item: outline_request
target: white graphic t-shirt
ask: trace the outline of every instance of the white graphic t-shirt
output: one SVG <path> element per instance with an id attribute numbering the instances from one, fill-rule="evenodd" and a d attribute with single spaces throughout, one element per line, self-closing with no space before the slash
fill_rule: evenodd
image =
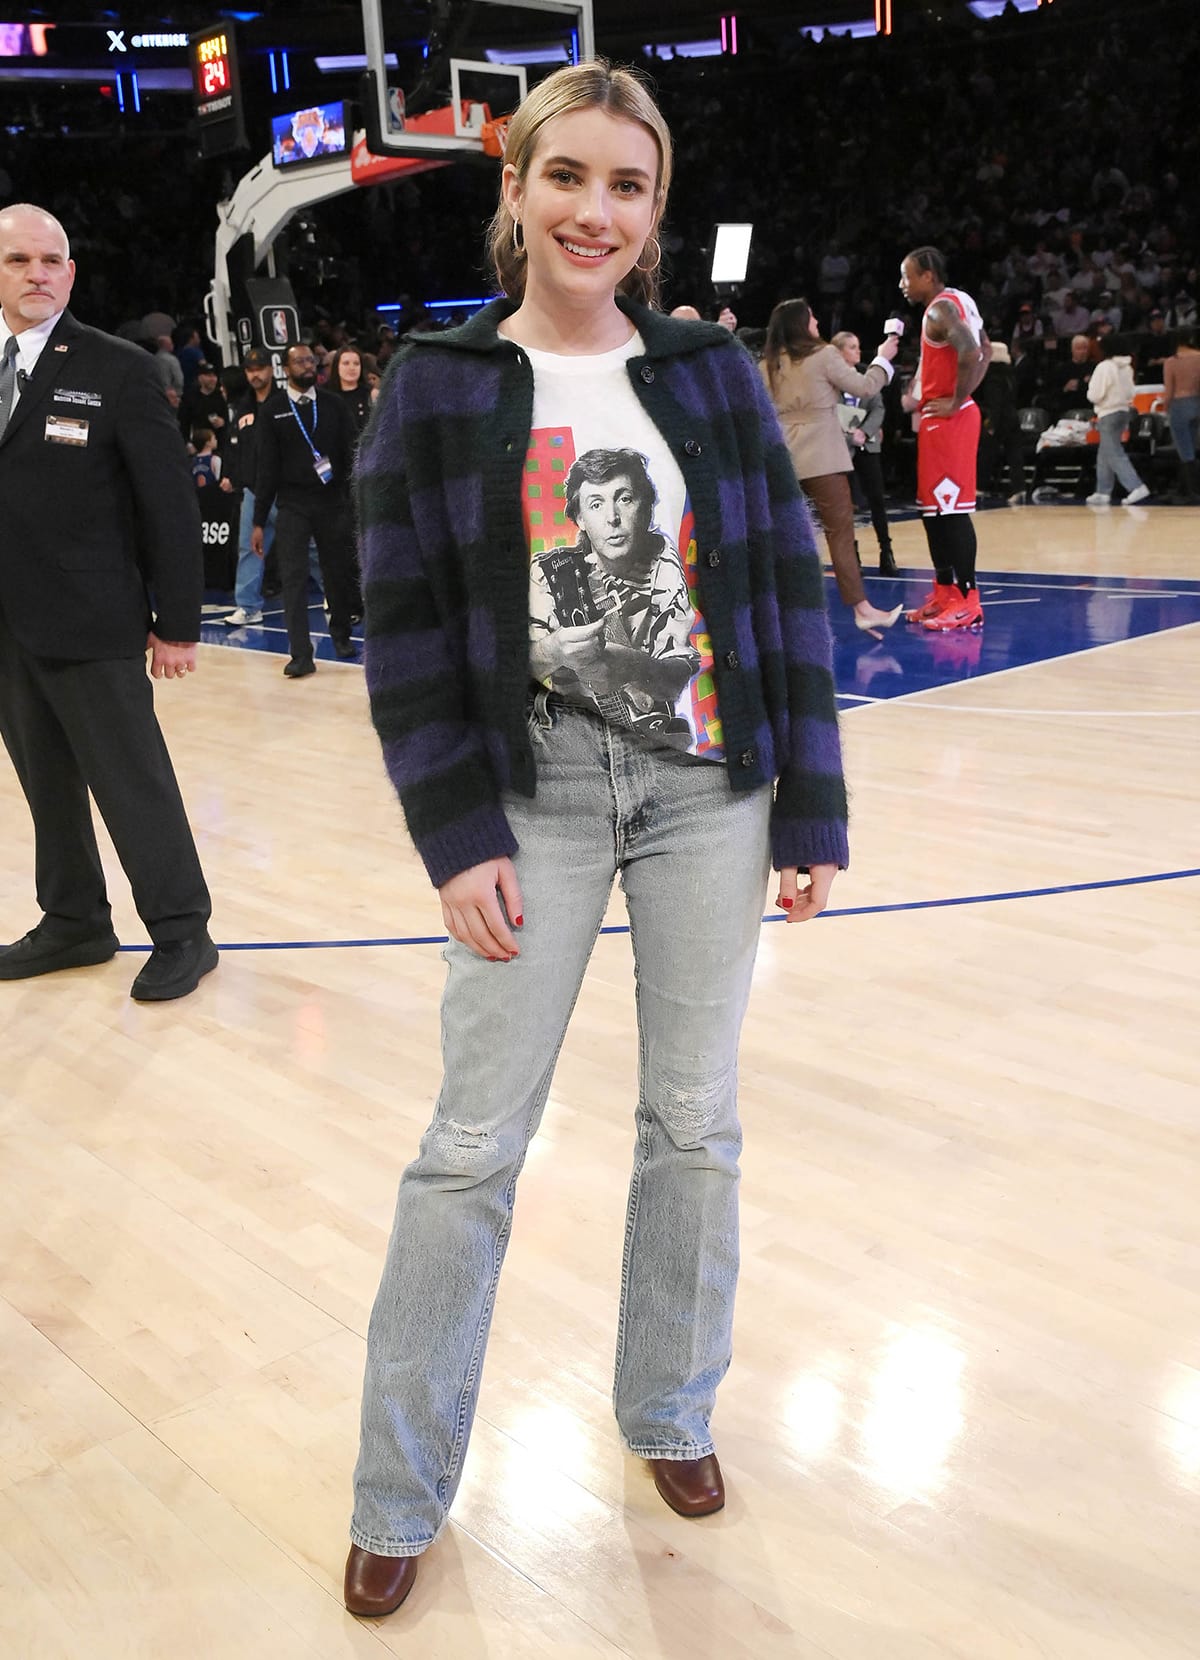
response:
<path id="1" fill-rule="evenodd" d="M 681 471 L 631 388 L 626 362 L 645 350 L 639 335 L 614 351 L 594 356 L 563 356 L 524 348 L 534 373 L 534 414 L 524 477 L 522 506 L 531 559 L 530 646 L 532 677 L 570 702 L 589 707 L 614 724 L 661 745 L 707 760 L 724 761 L 723 739 L 716 699 L 711 641 L 697 605 L 694 518 Z"/>

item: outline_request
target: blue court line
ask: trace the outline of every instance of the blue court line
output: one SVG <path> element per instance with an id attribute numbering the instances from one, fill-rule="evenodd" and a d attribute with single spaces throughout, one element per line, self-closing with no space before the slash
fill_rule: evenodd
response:
<path id="1" fill-rule="evenodd" d="M 816 920 L 938 909 L 1138 886 L 1200 877 L 1200 867 L 1140 876 L 920 901 L 913 901 L 827 910 Z M 447 935 L 432 935 L 362 939 L 225 943 L 218 948 L 223 951 L 263 951 L 442 945 L 448 942 Z M 609 925 L 601 928 L 601 935 L 620 935 L 629 933 L 629 925 Z M 150 952 L 151 945 L 129 945 L 118 948 L 124 952 Z M 772 914 L 761 918 L 764 923 L 787 922 L 786 914 Z"/>

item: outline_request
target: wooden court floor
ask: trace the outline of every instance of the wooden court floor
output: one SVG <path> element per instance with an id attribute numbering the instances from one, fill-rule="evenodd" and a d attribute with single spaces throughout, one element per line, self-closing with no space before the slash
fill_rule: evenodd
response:
<path id="1" fill-rule="evenodd" d="M 405 842 L 367 721 L 361 670 L 327 663 L 309 682 L 284 682 L 278 657 L 206 647 L 200 674 L 158 697 L 215 896 L 214 937 L 243 946 L 180 1005 L 134 1006 L 126 992 L 142 957 L 0 989 L 0 1654 L 7 1660 L 332 1660 L 392 1652 L 432 1659 L 1179 1660 L 1200 1655 L 1200 879 L 1084 887 L 1198 867 L 1200 624 L 849 712 L 844 726 L 853 791 L 853 869 L 835 884 L 836 910 L 1054 888 L 1031 898 L 831 916 L 800 930 L 766 925 L 742 1057 L 744 1262 L 735 1357 L 714 1425 L 731 1493 L 724 1513 L 699 1523 L 674 1517 L 618 1443 L 608 1403 L 635 1066 L 627 938 L 601 938 L 523 1183 L 471 1452 L 453 1520 L 400 1615 L 360 1625 L 339 1604 L 364 1335 L 399 1175 L 427 1118 L 438 1081 L 438 946 L 331 944 L 438 934 L 437 905 Z M 981 564 L 990 570 L 1200 577 L 1200 512 L 1026 509 L 980 517 Z M 0 932 L 13 939 L 34 921 L 28 817 L 6 763 L 0 773 Z M 144 942 L 116 863 L 111 891 L 122 939 Z M 920 525 L 896 534 L 902 562 L 924 566 Z"/>

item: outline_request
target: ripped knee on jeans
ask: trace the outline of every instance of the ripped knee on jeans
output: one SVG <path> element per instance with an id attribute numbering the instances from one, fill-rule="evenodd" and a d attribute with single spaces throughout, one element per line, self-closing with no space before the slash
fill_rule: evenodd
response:
<path id="1" fill-rule="evenodd" d="M 698 1077 L 679 1074 L 660 1075 L 653 1103 L 658 1117 L 676 1146 L 681 1148 L 694 1146 L 719 1126 L 722 1110 L 731 1099 L 735 1080 L 735 1070 L 731 1067 L 717 1073 Z"/>
<path id="2" fill-rule="evenodd" d="M 429 1134 L 427 1148 L 444 1174 L 462 1178 L 467 1186 L 482 1181 L 499 1169 L 504 1160 L 499 1141 L 491 1132 L 448 1119 L 434 1123 Z"/>

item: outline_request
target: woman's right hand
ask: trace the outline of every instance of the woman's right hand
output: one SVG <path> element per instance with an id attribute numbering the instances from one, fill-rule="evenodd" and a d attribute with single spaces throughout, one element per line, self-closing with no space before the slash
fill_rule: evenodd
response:
<path id="1" fill-rule="evenodd" d="M 889 335 L 880 344 L 875 355 L 881 357 L 890 362 L 894 361 L 899 349 L 899 341 L 897 336 Z"/>
<path id="2" fill-rule="evenodd" d="M 458 873 L 439 887 L 444 923 L 451 937 L 488 961 L 508 962 L 521 954 L 509 924 L 519 928 L 523 922 L 521 892 L 512 859 L 504 857 L 485 862 Z"/>

